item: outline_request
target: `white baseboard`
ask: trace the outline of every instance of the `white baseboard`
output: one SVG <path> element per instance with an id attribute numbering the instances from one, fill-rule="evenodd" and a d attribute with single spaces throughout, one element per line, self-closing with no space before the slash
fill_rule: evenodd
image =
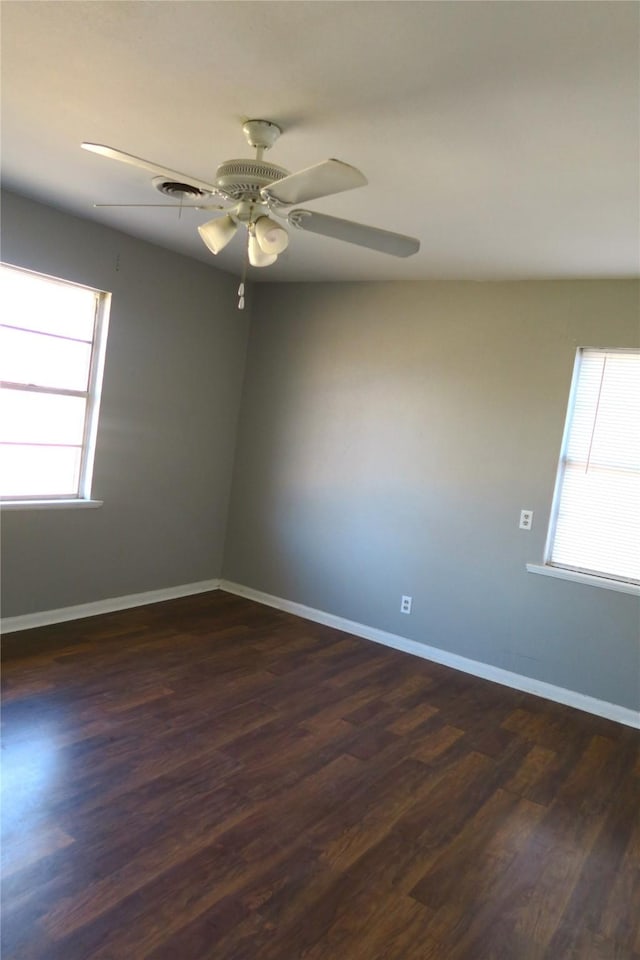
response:
<path id="1" fill-rule="evenodd" d="M 2 619 L 1 629 L 3 634 L 84 618 L 211 591 L 219 589 L 345 632 L 497 683 L 636 728 L 640 728 L 640 712 L 477 661 L 291 601 L 270 595 L 227 580 L 214 579 L 208 580 L 52 610 Z"/>
<path id="2" fill-rule="evenodd" d="M 215 590 L 220 586 L 220 579 L 208 580 L 130 595 L 113 598 L 52 610 L 6 618 L 1 621 L 1 632 L 4 634 L 103 614 Z"/>
<path id="3" fill-rule="evenodd" d="M 305 619 L 324 624 L 345 632 L 458 670 L 485 679 L 635 728 L 640 728 L 640 712 L 500 668 L 352 621 L 235 583 L 223 579 L 219 582 L 221 590 L 291 613 Z"/>

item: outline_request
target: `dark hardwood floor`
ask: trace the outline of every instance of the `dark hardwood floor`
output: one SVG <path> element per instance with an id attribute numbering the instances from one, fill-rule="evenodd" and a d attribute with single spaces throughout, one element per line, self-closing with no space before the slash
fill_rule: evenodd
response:
<path id="1" fill-rule="evenodd" d="M 3 672 L 3 960 L 394 960 L 637 960 L 640 956 L 640 766 L 636 731 L 453 671 L 220 592 L 31 631 L 6 638 L 7 659 Z"/>

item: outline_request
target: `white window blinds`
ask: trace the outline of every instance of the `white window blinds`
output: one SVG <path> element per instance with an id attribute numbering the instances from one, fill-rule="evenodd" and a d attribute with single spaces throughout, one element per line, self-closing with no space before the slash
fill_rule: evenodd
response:
<path id="1" fill-rule="evenodd" d="M 640 583 L 640 352 L 580 349 L 578 353 L 556 489 L 546 562 L 551 565 L 633 583 Z"/>

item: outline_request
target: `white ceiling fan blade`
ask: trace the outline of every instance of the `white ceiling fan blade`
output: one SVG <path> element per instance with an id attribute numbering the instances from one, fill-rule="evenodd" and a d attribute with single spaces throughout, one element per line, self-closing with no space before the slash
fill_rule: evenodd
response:
<path id="1" fill-rule="evenodd" d="M 202 210 L 228 210 L 221 205 L 205 204 L 158 203 L 157 204 L 147 203 L 95 203 L 91 206 L 95 208 L 130 207 L 172 208 L 189 209 Z"/>
<path id="2" fill-rule="evenodd" d="M 108 158 L 129 164 L 171 181 L 190 184 L 206 192 L 213 194 L 218 192 L 216 186 L 198 179 L 164 167 L 118 150 L 105 145 L 83 142 L 80 146 L 86 150 Z"/>
<path id="3" fill-rule="evenodd" d="M 362 246 L 398 257 L 409 257 L 420 249 L 420 241 L 414 238 L 358 223 L 306 210 L 297 209 L 289 212 L 288 221 L 295 227 L 310 232 Z"/>
<path id="4" fill-rule="evenodd" d="M 290 175 L 263 188 L 262 195 L 285 205 L 308 201 L 366 185 L 368 180 L 357 168 L 336 159 L 330 159 Z"/>

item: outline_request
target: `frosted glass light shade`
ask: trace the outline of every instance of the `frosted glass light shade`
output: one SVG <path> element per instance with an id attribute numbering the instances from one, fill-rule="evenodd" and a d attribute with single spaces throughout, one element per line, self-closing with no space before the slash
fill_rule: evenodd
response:
<path id="1" fill-rule="evenodd" d="M 255 232 L 256 238 L 262 250 L 268 254 L 279 254 L 287 248 L 289 241 L 288 233 L 283 227 L 274 220 L 266 216 L 262 216 L 256 221 L 255 228 Z"/>
<path id="2" fill-rule="evenodd" d="M 238 224 L 228 215 L 219 218 L 215 218 L 202 225 L 197 228 L 200 235 L 204 243 L 213 254 L 218 254 L 228 244 L 235 234 Z"/>
<path id="3" fill-rule="evenodd" d="M 248 256 L 250 264 L 255 267 L 265 267 L 274 263 L 277 258 L 277 254 L 268 254 L 263 251 L 255 235 L 250 232 L 248 243 Z"/>

